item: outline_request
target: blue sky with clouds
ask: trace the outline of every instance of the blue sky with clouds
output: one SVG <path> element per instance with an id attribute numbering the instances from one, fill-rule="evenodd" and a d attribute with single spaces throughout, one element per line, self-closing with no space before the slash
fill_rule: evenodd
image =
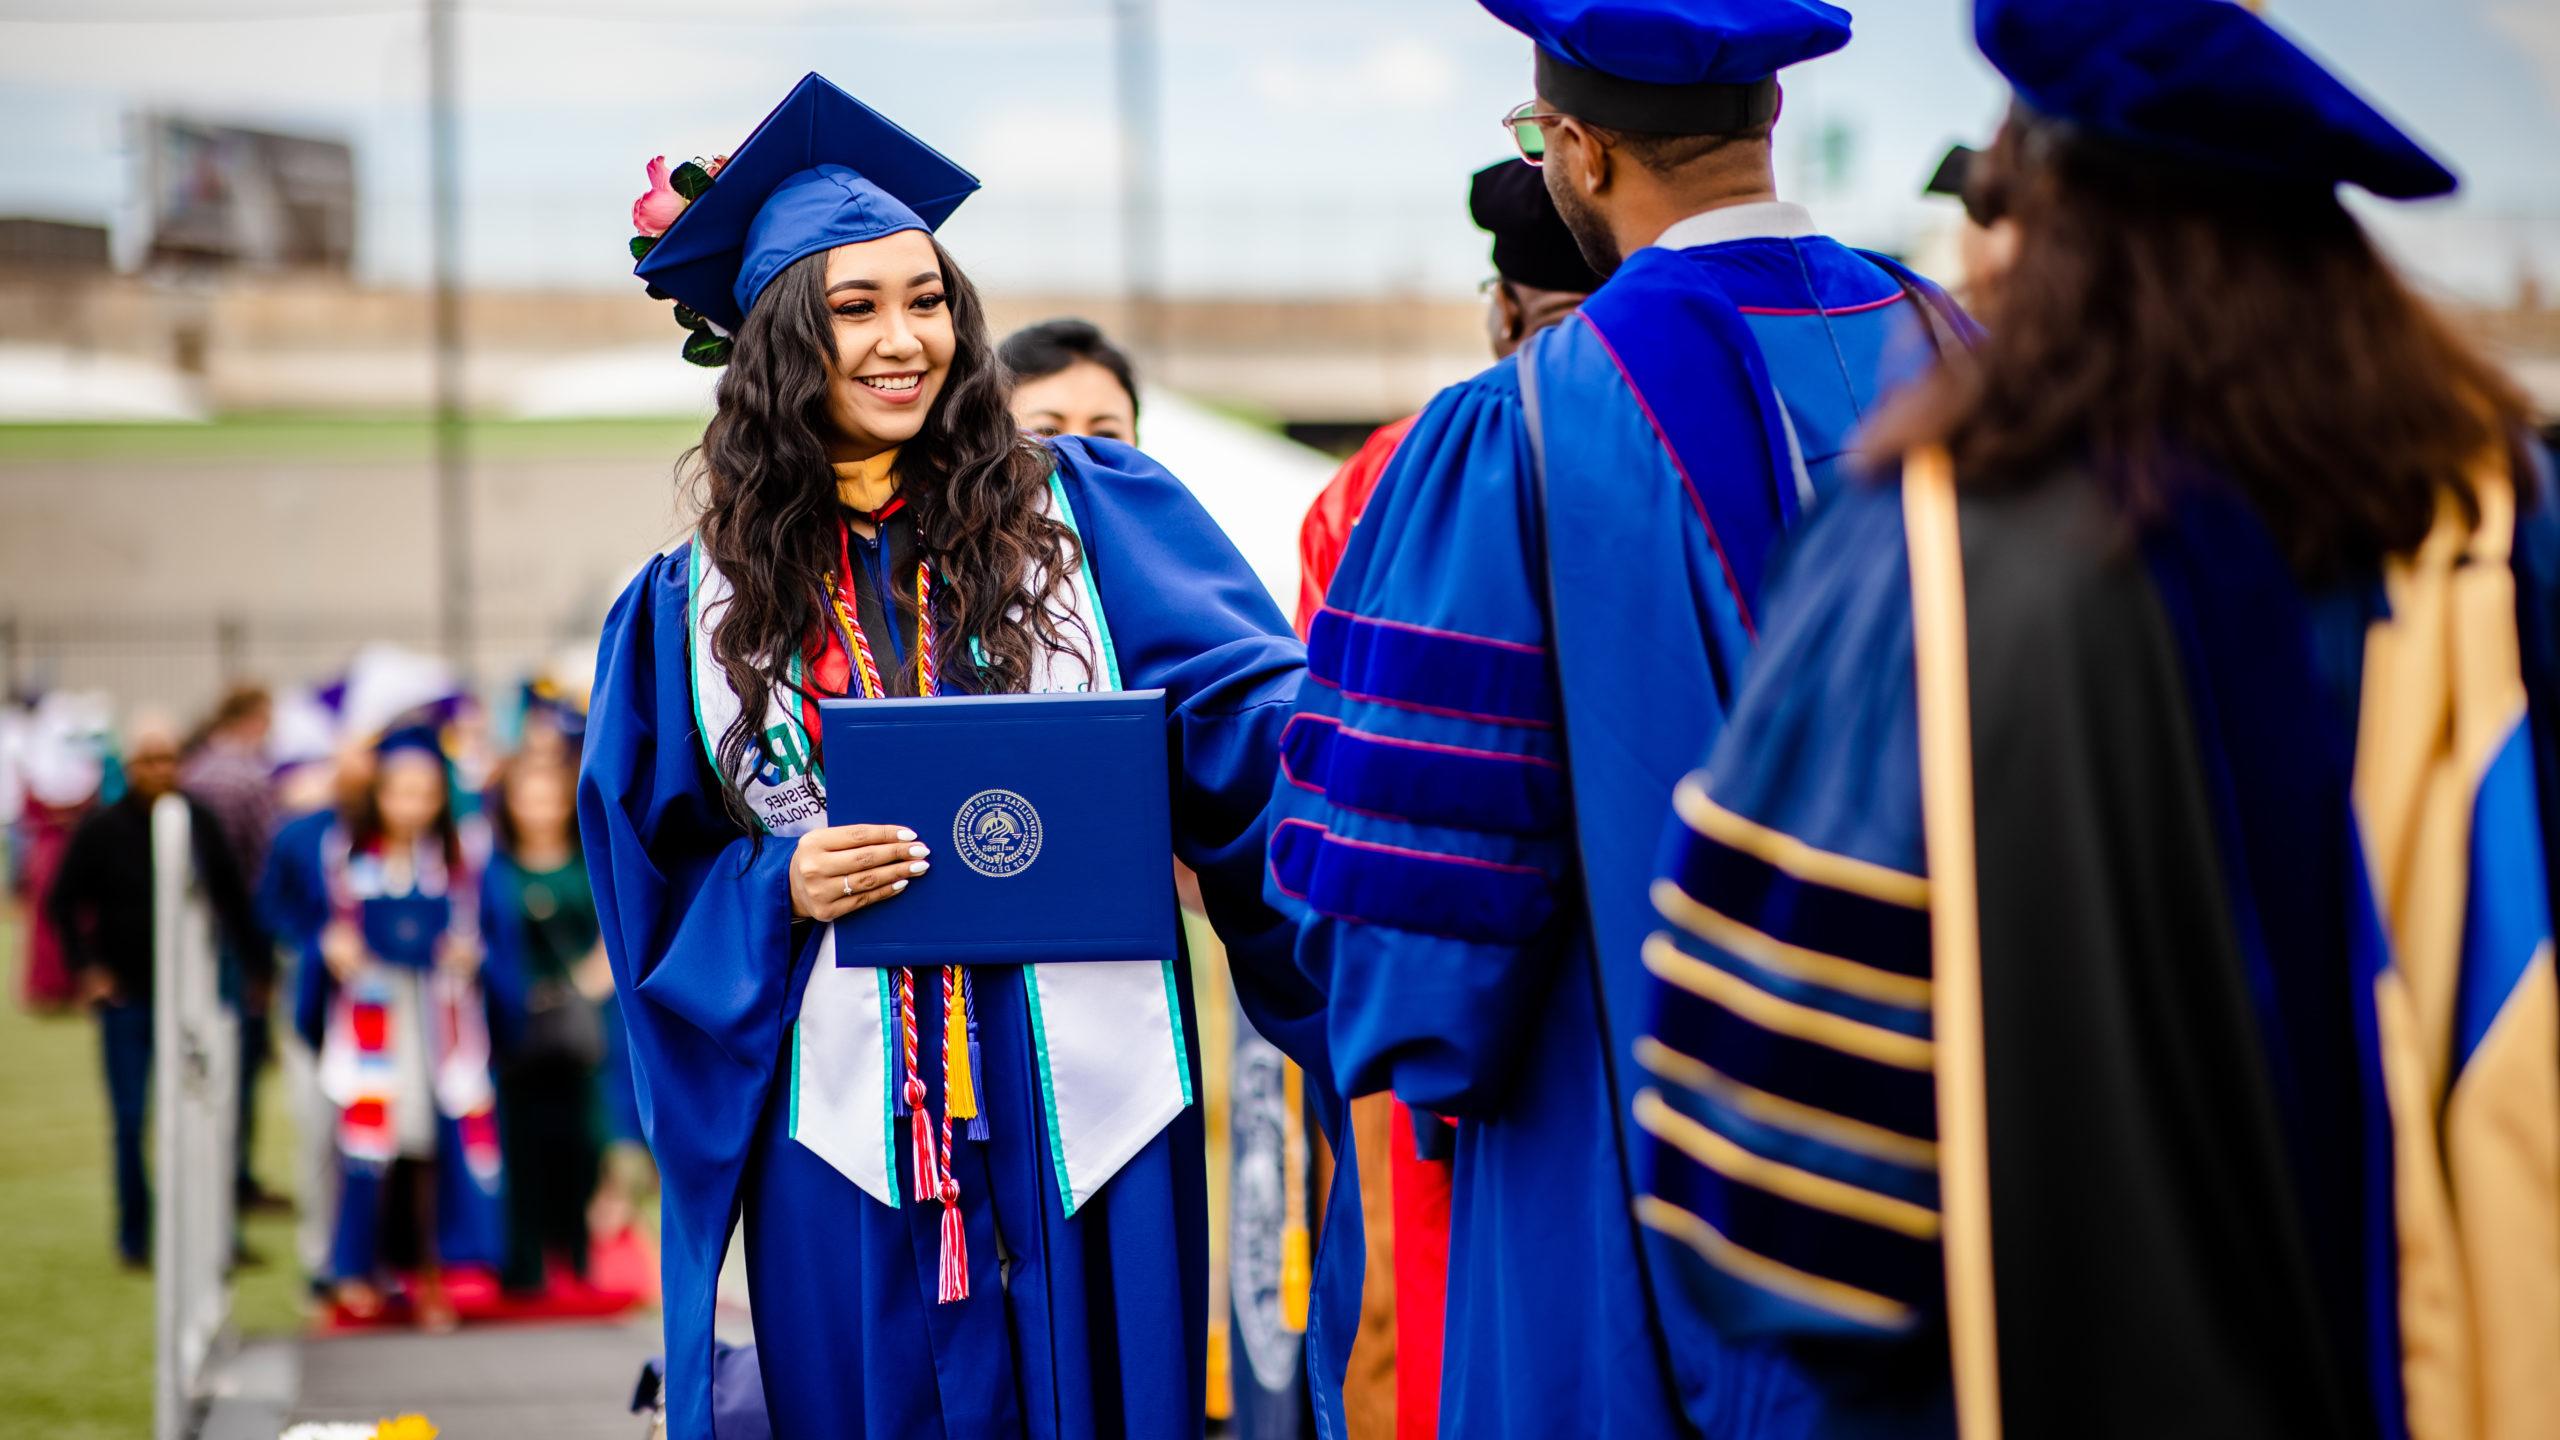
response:
<path id="1" fill-rule="evenodd" d="M 628 207 L 648 156 L 725 150 L 806 69 L 817 68 L 946 150 L 988 182 L 945 235 L 984 284 L 1107 291 L 1120 277 L 1110 0 L 462 0 L 467 268 L 480 284 L 595 286 L 623 284 Z M 1529 92 L 1527 44 L 1466 0 L 1159 0 L 1168 285 L 1189 293 L 1462 292 L 1485 272 L 1484 245 L 1463 214 L 1467 173 L 1507 152 L 1495 117 Z M 341 135 L 359 147 L 360 265 L 369 280 L 412 282 L 425 272 L 424 20 L 417 0 L 0 0 L 0 212 L 128 218 L 126 115 L 147 108 Z M 2502 296 L 2527 265 L 2560 288 L 2560 0 L 2273 0 L 2273 16 L 2450 159 L 2469 184 L 2458 200 L 2373 216 L 2389 242 L 2439 287 Z M 1897 246 L 1946 213 L 1913 194 L 1948 141 L 1987 134 L 2002 106 L 2002 88 L 1970 47 L 1965 0 L 1870 0 L 1847 51 L 1790 72 L 1780 180 L 1848 239 Z"/>

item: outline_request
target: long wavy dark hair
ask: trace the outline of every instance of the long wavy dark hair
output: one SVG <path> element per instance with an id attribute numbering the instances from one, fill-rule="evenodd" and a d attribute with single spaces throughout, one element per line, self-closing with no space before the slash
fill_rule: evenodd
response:
<path id="1" fill-rule="evenodd" d="M 828 379 L 837 362 L 822 250 L 791 265 L 771 282 L 736 333 L 731 361 L 716 388 L 716 414 L 687 462 L 702 504 L 697 541 L 733 587 L 711 648 L 741 703 L 740 716 L 719 739 L 721 777 L 733 815 L 748 818 L 734 785 L 758 739 L 775 687 L 791 688 L 789 660 L 810 650 L 829 623 L 822 578 L 836 563 L 837 490 L 829 459 Z M 1082 556 L 1074 533 L 1043 509 L 1040 498 L 1053 462 L 1043 445 L 1020 432 L 1008 409 L 1010 379 L 996 358 L 977 292 L 939 243 L 934 244 L 957 342 L 950 369 L 919 434 L 900 448 L 897 473 L 934 569 L 937 667 L 977 694 L 1024 691 L 1042 653 L 1084 655 L 1079 633 L 1058 623 L 1060 605 Z M 913 693 L 912 676 L 890 678 L 894 693 Z"/>
<path id="2" fill-rule="evenodd" d="M 2412 551 L 2430 528 L 2440 494 L 2472 500 L 2466 469 L 2503 450 L 2515 465 L 2529 410 L 2515 387 L 2406 286 L 2331 190 L 2231 183 L 2091 143 L 2016 110 L 1981 163 L 1980 193 L 2020 229 L 2014 262 L 1990 284 L 1982 309 L 1989 336 L 1968 360 L 1944 366 L 1879 417 L 1866 448 L 1881 457 L 1933 442 L 1947 446 L 1966 485 L 1986 489 L 2028 483 L 2062 465 L 2091 462 L 2129 519 L 2153 518 L 2191 476 L 2213 474 L 2240 489 L 2305 579 L 2333 578 L 2382 556 Z"/>

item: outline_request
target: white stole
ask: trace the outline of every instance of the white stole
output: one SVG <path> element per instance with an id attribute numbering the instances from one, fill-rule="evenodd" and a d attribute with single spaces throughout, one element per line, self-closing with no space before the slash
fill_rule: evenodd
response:
<path id="1" fill-rule="evenodd" d="M 1027 967 L 1025 990 L 1048 1146 L 1064 1212 L 1071 1216 L 1193 1099 L 1173 956 Z M 861 913 L 828 926 L 802 994 L 789 1080 L 791 1136 L 881 1203 L 901 1205 L 894 1112 L 899 1083 L 889 1038 L 897 1033 L 893 970 L 837 963 L 838 929 L 851 953 L 860 953 Z M 769 702 L 762 739 L 733 780 L 763 830 L 786 841 L 825 824 L 826 794 L 794 696 L 778 686 Z M 689 572 L 690 656 L 697 729 L 715 775 L 721 773 L 719 742 L 741 711 L 741 701 L 711 651 L 718 618 L 732 590 L 696 542 Z M 1080 566 L 1054 619 L 1102 659 L 1102 683 L 1078 657 L 1041 653 L 1029 688 L 1033 693 L 1123 688 L 1118 663 L 1089 562 Z M 1074 514 L 1059 479 L 1052 473 L 1043 507 L 1075 532 Z M 989 1125 L 1032 1123 L 1034 1117 L 994 1114 Z M 803 679 L 796 656 L 790 678 Z M 982 1051 L 1003 1042 L 989 1036 Z"/>

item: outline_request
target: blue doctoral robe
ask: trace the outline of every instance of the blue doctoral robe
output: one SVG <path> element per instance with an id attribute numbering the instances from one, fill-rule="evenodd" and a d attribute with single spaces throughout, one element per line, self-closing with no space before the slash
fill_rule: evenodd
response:
<path id="1" fill-rule="evenodd" d="M 1662 1260 L 1633 1224 L 1625 1122 L 1643 994 L 1638 959 L 1658 816 L 1728 705 L 1754 631 L 1761 573 L 1784 526 L 1837 485 L 1851 430 L 1891 386 L 1925 366 L 1953 307 L 1915 280 L 1936 326 L 1881 262 L 1818 236 L 1639 251 L 1588 302 L 1517 355 L 1436 398 L 1400 446 L 1311 628 L 1308 691 L 1284 739 L 1268 892 L 1301 919 L 1298 962 L 1326 994 L 1331 1062 L 1345 1094 L 1392 1089 L 1410 1105 L 1457 1117 L 1441 1429 L 1452 1436 L 1712 1433 L 1756 1391 L 1784 1382 L 1726 1345 L 1653 1271 Z M 1318 1349 L 1319 1387 L 1339 1389 L 1346 1353 Z M 1358 1245 L 1357 1227 L 1335 1227 L 1327 1247 Z"/>
<path id="2" fill-rule="evenodd" d="M 1019 970 L 983 967 L 976 974 L 988 1140 L 954 1146 L 971 1267 L 969 1300 L 935 1304 L 940 1207 L 881 1205 L 788 1136 L 789 1039 L 818 931 L 792 920 L 785 885 L 791 842 L 750 837 L 727 815 L 697 734 L 688 672 L 685 550 L 653 560 L 615 605 L 603 640 L 582 769 L 580 821 L 636 1071 L 641 1117 L 664 1180 L 662 1252 L 670 1435 L 689 1440 L 712 1436 L 713 1292 L 732 1224 L 743 1217 L 758 1352 L 775 1432 L 795 1436 L 1190 1436 L 1204 1427 L 1206 1220 L 1200 1112 L 1187 1109 L 1069 1220 L 1054 1186 Z M 1053 446 L 1128 687 L 1167 690 L 1176 854 L 1194 869 L 1259 1027 L 1321 1051 L 1317 998 L 1288 962 L 1289 930 L 1260 900 L 1265 810 L 1281 727 L 1294 702 L 1304 655 L 1283 616 L 1230 543 L 1176 479 L 1126 446 L 1068 439 Z M 1194 1023 L 1188 972 L 1179 967 L 1183 1024 Z"/>
<path id="3" fill-rule="evenodd" d="M 1961 499 L 1960 574 L 1964 592 L 1958 684 L 1970 711 L 1970 807 L 1989 1207 L 1986 1293 L 1997 1294 L 1996 1398 L 2009 1433 L 2403 1435 L 2391 1133 L 2371 998 L 2390 944 L 2379 927 L 2351 798 L 2367 630 L 2385 611 L 2373 577 L 2306 591 L 2244 505 L 2202 485 L 2132 545 L 2084 472 Z M 1916 543 L 1902 486 L 1882 482 L 1833 501 L 1785 558 L 1757 666 L 1705 768 L 1682 786 L 1661 855 L 1638 1161 L 1647 1224 L 1681 1241 L 1674 1279 L 1729 1340 L 1794 1356 L 1801 1385 L 1727 1433 L 1756 1439 L 1954 1434 L 1941 1172 L 1966 1161 L 1940 1129 L 1947 1058 L 1933 1010 L 1946 979 L 1919 704 L 1917 676 L 1949 662 L 1915 640 Z M 2478 783 L 2471 927 L 2513 942 L 2463 979 L 2491 1015 L 2551 930 L 2554 712 L 2560 709 L 2560 521 L 2548 494 L 2519 520 L 2512 560 L 2528 707 Z"/>

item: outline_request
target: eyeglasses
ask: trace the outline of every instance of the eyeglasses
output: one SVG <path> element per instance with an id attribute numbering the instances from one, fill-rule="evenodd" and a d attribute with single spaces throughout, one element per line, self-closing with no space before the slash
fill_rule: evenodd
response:
<path id="1" fill-rule="evenodd" d="M 1531 166 L 1542 166 L 1546 147 L 1544 125 L 1565 118 L 1561 113 L 1537 111 L 1535 99 L 1520 103 L 1502 117 L 1501 124 L 1510 134 L 1523 160 Z"/>

